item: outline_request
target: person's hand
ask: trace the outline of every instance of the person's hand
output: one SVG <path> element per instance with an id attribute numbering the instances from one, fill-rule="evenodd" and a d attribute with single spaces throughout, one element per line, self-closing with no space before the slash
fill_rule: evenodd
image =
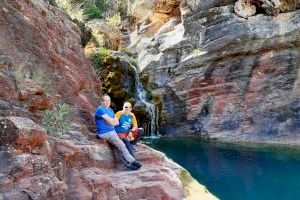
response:
<path id="1" fill-rule="evenodd" d="M 134 139 L 132 131 L 129 131 L 129 133 L 127 137 L 129 141 L 135 140 Z"/>
<path id="2" fill-rule="evenodd" d="M 107 124 L 111 125 L 111 120 L 109 119 L 107 119 L 105 120 Z"/>

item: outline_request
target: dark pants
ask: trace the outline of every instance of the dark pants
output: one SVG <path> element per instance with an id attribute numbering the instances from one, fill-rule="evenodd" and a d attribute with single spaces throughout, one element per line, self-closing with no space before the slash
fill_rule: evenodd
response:
<path id="1" fill-rule="evenodd" d="M 130 144 L 136 145 L 137 143 L 144 134 L 144 129 L 142 128 L 138 128 L 137 131 L 134 132 L 133 135 L 135 139 L 129 142 L 132 143 Z"/>
<path id="2" fill-rule="evenodd" d="M 137 133 L 133 133 L 134 135 L 134 137 L 135 139 L 131 141 L 127 140 L 129 139 L 127 138 L 122 139 L 122 140 L 124 143 L 129 153 L 135 158 L 133 151 L 133 146 L 131 145 L 136 145 L 137 143 L 143 135 L 144 133 L 144 132 L 143 128 L 137 128 L 139 129 L 135 132 Z"/>
<path id="3" fill-rule="evenodd" d="M 133 151 L 133 148 L 131 142 L 127 139 L 129 138 L 125 138 L 121 140 L 124 142 L 124 143 L 129 153 L 135 158 Z"/>
<path id="4" fill-rule="evenodd" d="M 129 151 L 127 147 L 119 138 L 116 132 L 115 131 L 112 131 L 99 135 L 99 137 L 108 141 L 110 145 L 111 146 L 117 149 L 119 156 L 120 160 L 127 166 L 131 164 L 135 159 Z"/>

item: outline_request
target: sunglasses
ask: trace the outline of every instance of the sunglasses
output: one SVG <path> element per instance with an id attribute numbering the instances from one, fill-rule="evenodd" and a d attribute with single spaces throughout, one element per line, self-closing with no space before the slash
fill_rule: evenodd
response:
<path id="1" fill-rule="evenodd" d="M 125 106 L 126 110 L 128 108 L 130 108 L 132 107 Z"/>

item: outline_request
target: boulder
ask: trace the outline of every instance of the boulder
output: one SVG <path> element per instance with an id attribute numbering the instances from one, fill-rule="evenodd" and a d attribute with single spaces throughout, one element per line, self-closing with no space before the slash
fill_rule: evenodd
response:
<path id="1" fill-rule="evenodd" d="M 54 106 L 54 104 L 62 97 L 59 95 L 55 95 L 50 97 L 44 96 L 37 96 L 31 100 L 28 106 L 28 110 L 33 113 L 39 111 L 52 110 Z"/>
<path id="2" fill-rule="evenodd" d="M 31 120 L 26 118 L 16 117 L 8 117 L 6 118 L 0 118 L 0 141 L 1 145 L 12 145 L 13 148 L 18 151 L 23 152 L 29 152 L 36 149 L 41 147 L 44 143 L 47 138 L 47 135 L 46 130 L 35 123 Z"/>
<path id="3" fill-rule="evenodd" d="M 250 3 L 250 1 L 244 0 L 240 0 L 236 2 L 234 6 L 235 13 L 240 16 L 244 18 L 247 18 L 251 16 L 255 15 L 256 11 L 256 7 L 255 5 Z"/>

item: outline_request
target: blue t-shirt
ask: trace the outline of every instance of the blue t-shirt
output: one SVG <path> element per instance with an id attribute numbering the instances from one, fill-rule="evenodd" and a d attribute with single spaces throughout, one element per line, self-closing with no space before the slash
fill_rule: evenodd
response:
<path id="1" fill-rule="evenodd" d="M 102 134 L 109 132 L 114 130 L 114 126 L 107 123 L 106 120 L 105 120 L 101 117 L 106 114 L 110 117 L 113 118 L 115 117 L 115 113 L 114 112 L 111 108 L 106 108 L 102 105 L 98 107 L 95 112 L 95 119 L 97 130 L 99 135 Z"/>
<path id="2" fill-rule="evenodd" d="M 121 133 L 128 132 L 132 125 L 133 115 L 128 115 L 122 114 L 119 119 L 119 125 L 115 126 L 115 129 L 117 133 Z"/>

